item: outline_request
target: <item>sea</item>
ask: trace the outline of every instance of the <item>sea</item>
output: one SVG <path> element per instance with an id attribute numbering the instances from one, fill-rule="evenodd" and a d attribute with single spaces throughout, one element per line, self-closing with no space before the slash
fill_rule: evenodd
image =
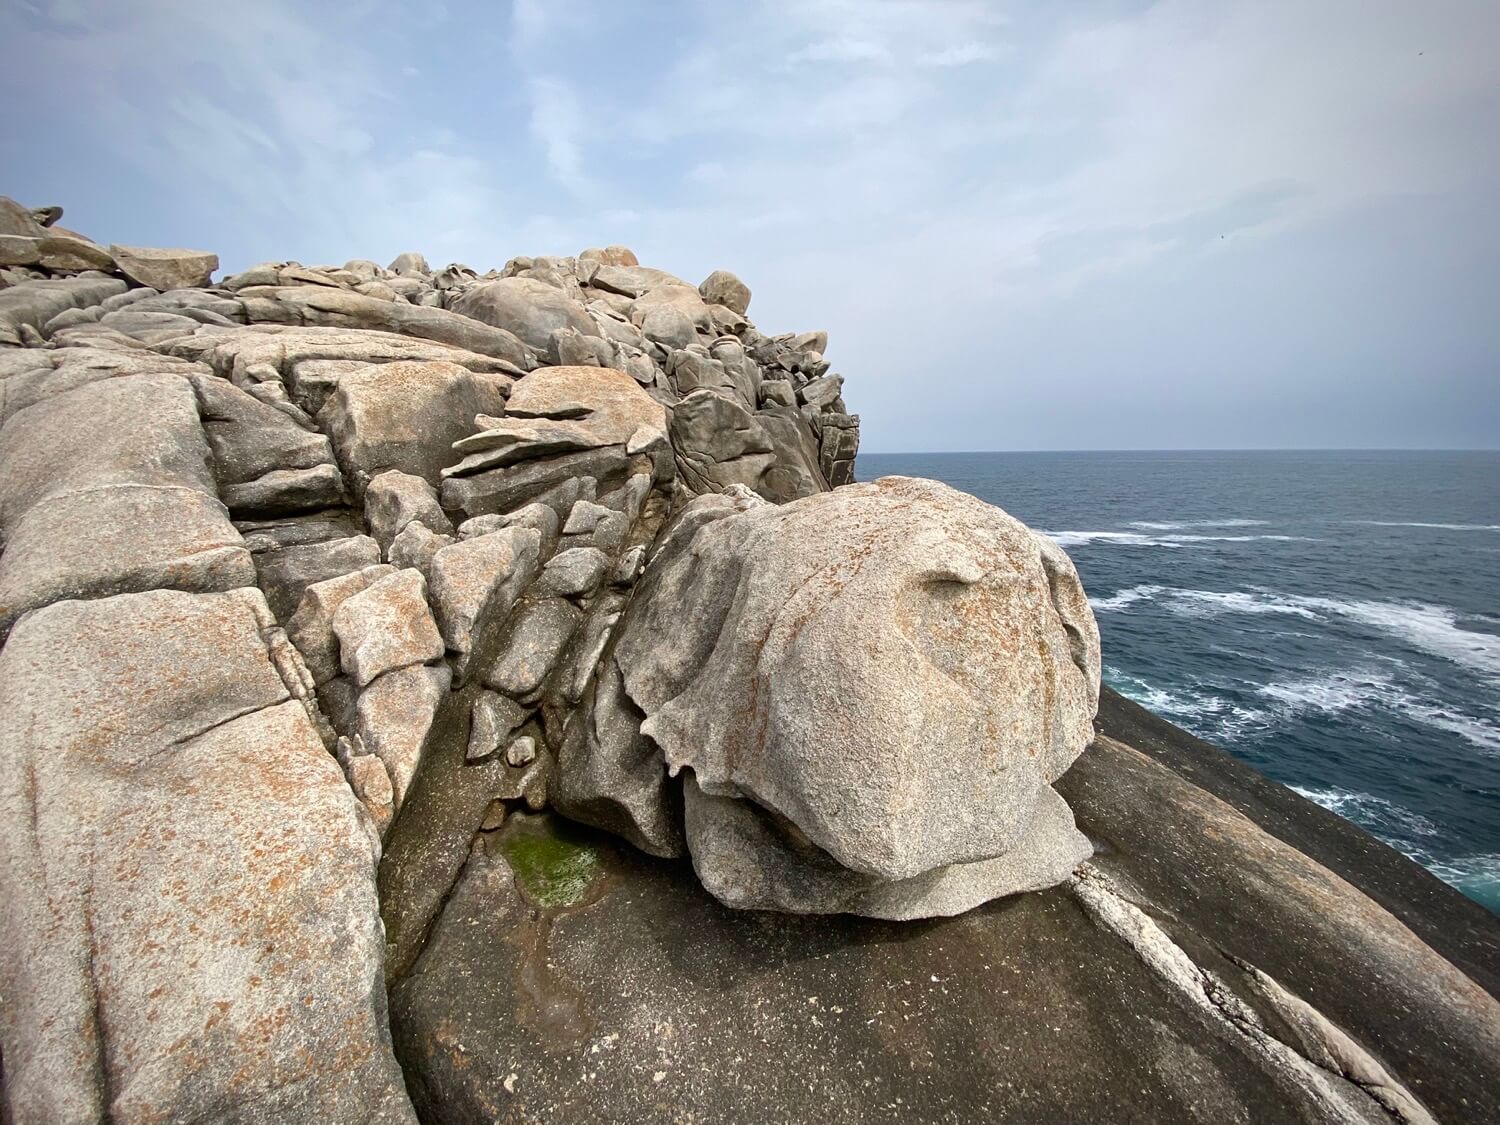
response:
<path id="1" fill-rule="evenodd" d="M 1373 834 L 1500 914 L 1500 452 L 1256 452 L 1154 452 L 859 454 L 858 478 L 901 475 L 935 478 L 998 506 L 1062 544 L 1080 572 L 1100 628 L 1107 684 Z"/>

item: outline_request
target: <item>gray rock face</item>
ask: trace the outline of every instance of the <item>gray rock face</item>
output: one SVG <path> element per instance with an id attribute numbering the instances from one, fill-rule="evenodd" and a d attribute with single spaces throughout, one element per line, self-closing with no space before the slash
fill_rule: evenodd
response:
<path id="1" fill-rule="evenodd" d="M 366 489 L 364 500 L 365 517 L 371 534 L 387 553 L 396 537 L 409 523 L 418 522 L 437 534 L 450 535 L 454 532 L 451 522 L 440 506 L 436 490 L 423 478 L 396 470 L 389 470 L 373 477 Z"/>
<path id="2" fill-rule="evenodd" d="M 361 688 L 387 672 L 440 659 L 445 649 L 426 601 L 427 583 L 419 571 L 405 568 L 380 577 L 365 588 L 344 599 L 332 615 L 331 627 L 338 640 L 342 670 Z"/>
<path id="3" fill-rule="evenodd" d="M 436 486 L 442 479 L 442 469 L 455 460 L 452 443 L 472 432 L 475 415 L 502 413 L 510 382 L 503 376 L 478 375 L 451 362 L 426 362 L 398 362 L 371 366 L 343 377 L 319 415 L 319 422 L 329 433 L 344 471 L 361 493 L 372 477 L 392 469 L 418 476 Z"/>
<path id="4" fill-rule="evenodd" d="M 0 196 L 0 235 L 6 236 L 40 238 L 43 234 L 44 228 L 31 211 L 15 200 L 4 196 Z"/>
<path id="5" fill-rule="evenodd" d="M 575 547 L 558 552 L 547 564 L 537 582 L 538 592 L 573 597 L 586 596 L 593 593 L 602 580 L 609 564 L 608 556 L 596 547 Z"/>
<path id="6" fill-rule="evenodd" d="M 418 252 L 408 251 L 400 254 L 387 266 L 390 273 L 399 275 L 414 276 L 426 275 L 432 272 L 430 267 L 424 256 Z"/>
<path id="7" fill-rule="evenodd" d="M 294 1122 L 414 1122 L 386 1032 L 372 827 L 310 723 L 294 653 L 274 641 L 273 620 L 259 591 L 201 595 L 162 591 L 51 605 L 20 622 L 0 655 L 0 705 L 10 720 L 0 730 L 0 752 L 11 766 L 0 781 L 0 806 L 12 827 L 0 845 L 0 990 L 0 1029 L 9 1115 L 16 1121 L 276 1120 Z"/>
<path id="8" fill-rule="evenodd" d="M 307 588 L 316 583 L 377 565 L 382 561 L 378 544 L 368 536 L 358 535 L 296 544 L 258 552 L 254 555 L 255 579 L 265 592 L 268 602 L 279 620 L 287 620 L 295 613 Z"/>
<path id="9" fill-rule="evenodd" d="M 432 561 L 437 552 L 455 541 L 454 536 L 433 532 L 421 521 L 412 521 L 404 526 L 392 541 L 386 559 L 397 567 L 414 568 L 426 575 L 430 574 Z"/>
<path id="10" fill-rule="evenodd" d="M 511 527 L 445 546 L 434 555 L 431 565 L 432 596 L 447 648 L 464 657 L 472 650 L 476 632 L 490 619 L 503 618 L 540 566 L 541 533 L 531 528 Z"/>
<path id="11" fill-rule="evenodd" d="M 40 265 L 47 269 L 64 272 L 92 270 L 111 271 L 117 266 L 110 252 L 85 239 L 62 234 L 47 233 L 38 243 Z"/>
<path id="12" fill-rule="evenodd" d="M 33 281 L 0 289 L 0 347 L 22 345 L 25 330 L 34 331 L 65 310 L 98 304 L 102 300 L 125 291 L 127 284 L 118 278 L 76 277 Z"/>
<path id="13" fill-rule="evenodd" d="M 616 639 L 612 661 L 667 774 L 686 772 L 686 843 L 705 886 L 731 905 L 801 911 L 855 911 L 893 919 L 961 912 L 984 900 L 1061 882 L 1091 849 L 1050 787 L 1089 741 L 1099 682 L 1099 635 L 1067 556 L 1002 512 L 933 482 L 889 478 L 777 507 L 726 497 L 701 499 L 688 507 L 651 564 Z M 658 852 L 673 852 L 677 840 L 658 831 L 667 781 L 639 770 L 640 743 L 630 738 L 614 750 L 620 765 L 608 779 L 610 748 L 596 737 L 571 738 L 560 760 L 559 808 L 618 831 L 620 821 L 590 816 L 602 802 L 634 821 L 631 837 Z M 686 629 L 679 608 L 690 598 L 696 609 Z"/>
<path id="14" fill-rule="evenodd" d="M 451 305 L 453 310 L 483 323 L 509 331 L 551 362 L 561 362 L 554 334 L 561 329 L 570 329 L 585 337 L 597 337 L 599 330 L 582 306 L 562 290 L 532 278 L 510 277 L 480 284 L 468 290 Z"/>
<path id="15" fill-rule="evenodd" d="M 294 286 L 257 290 L 243 300 L 249 323 L 319 326 L 385 332 L 427 340 L 506 361 L 508 371 L 519 373 L 534 367 L 534 356 L 515 335 L 455 312 L 325 286 Z"/>
<path id="16" fill-rule="evenodd" d="M 447 696 L 452 674 L 446 666 L 417 666 L 403 667 L 378 677 L 360 694 L 356 707 L 356 725 L 362 744 L 385 765 L 390 779 L 394 809 L 400 810 L 419 766 L 439 707 Z"/>
<path id="17" fill-rule="evenodd" d="M 149 248 L 111 245 L 109 255 L 122 273 L 136 283 L 163 291 L 208 286 L 212 273 L 219 268 L 218 255 L 209 252 L 178 249 Z"/>
<path id="18" fill-rule="evenodd" d="M 339 638 L 334 629 L 334 615 L 343 603 L 380 580 L 396 573 L 396 568 L 382 564 L 369 567 L 309 585 L 303 593 L 299 606 L 286 625 L 287 635 L 301 655 L 316 684 L 321 685 L 339 675 L 341 670 Z"/>
<path id="19" fill-rule="evenodd" d="M 494 664 L 484 677 L 486 685 L 516 699 L 525 700 L 534 696 L 549 673 L 556 667 L 564 648 L 583 618 L 581 611 L 562 598 L 544 598 L 522 606 L 516 613 L 509 636 Z"/>
<path id="20" fill-rule="evenodd" d="M 465 758 L 471 761 L 486 760 L 507 744 L 513 732 L 521 727 L 528 717 L 529 711 L 518 703 L 494 692 L 484 691 L 477 695 L 472 705 L 470 735 Z"/>
<path id="21" fill-rule="evenodd" d="M 810 434 L 793 412 L 769 410 L 751 413 L 740 401 L 718 391 L 703 389 L 692 392 L 672 410 L 671 440 L 681 478 L 697 493 L 712 493 L 733 485 L 743 485 L 776 504 L 827 490 L 818 461 L 817 449 Z"/>
<path id="22" fill-rule="evenodd" d="M 725 306 L 742 316 L 747 313 L 751 297 L 751 291 L 741 280 L 732 273 L 722 270 L 715 270 L 699 285 L 699 291 L 705 301 Z"/>
<path id="23" fill-rule="evenodd" d="M 254 584 L 250 554 L 216 496 L 193 388 L 178 376 L 138 374 L 91 383 L 40 402 L 12 416 L 0 431 L 0 523 L 6 547 L 0 558 L 0 631 L 24 610 L 66 597 L 95 596 L 167 586 L 203 592 Z"/>

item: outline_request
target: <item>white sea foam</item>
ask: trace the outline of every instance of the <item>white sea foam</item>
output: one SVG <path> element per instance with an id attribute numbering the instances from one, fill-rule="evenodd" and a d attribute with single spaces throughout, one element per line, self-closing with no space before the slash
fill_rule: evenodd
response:
<path id="1" fill-rule="evenodd" d="M 1092 602 L 1095 612 L 1117 611 L 1139 601 L 1152 601 L 1181 616 L 1210 617 L 1225 614 L 1279 614 L 1314 620 L 1341 617 L 1384 633 L 1418 649 L 1495 678 L 1500 678 L 1500 636 L 1459 627 L 1457 612 L 1450 608 L 1419 603 L 1352 600 L 1281 594 L 1264 590 L 1234 591 L 1208 591 L 1141 585 Z"/>
<path id="2" fill-rule="evenodd" d="M 1160 537 L 1163 545 L 1170 544 L 1202 542 L 1235 542 L 1280 541 L 1315 542 L 1319 540 L 1311 537 L 1280 534 L 1220 535 L 1181 534 L 1168 534 Z"/>
<path id="3" fill-rule="evenodd" d="M 1290 786 L 1300 795 L 1384 838 L 1391 835 L 1406 838 L 1399 843 L 1407 843 L 1416 838 L 1439 836 L 1439 827 L 1423 816 L 1385 799 L 1370 794 L 1335 788 L 1319 789 Z"/>
<path id="4" fill-rule="evenodd" d="M 1162 587 L 1145 585 L 1124 589 L 1108 597 L 1089 597 L 1090 604 L 1095 613 L 1119 610 L 1137 602 L 1150 599 L 1162 590 Z"/>
<path id="5" fill-rule="evenodd" d="M 1418 697 L 1397 684 L 1390 675 L 1380 672 L 1332 672 L 1325 676 L 1268 684 L 1257 689 L 1258 694 L 1280 705 L 1282 717 L 1311 713 L 1334 714 L 1361 708 L 1378 708 L 1460 737 L 1485 751 L 1500 752 L 1500 729 L 1495 724 Z"/>
<path id="6" fill-rule="evenodd" d="M 1130 546 L 1166 547 L 1173 548 L 1182 546 L 1181 543 L 1170 541 L 1162 537 L 1151 536 L 1140 532 L 1067 530 L 1067 531 L 1042 531 L 1062 548 L 1069 548 L 1084 546 L 1095 543 L 1108 543 Z"/>
<path id="7" fill-rule="evenodd" d="M 1288 615 L 1313 620 L 1318 620 L 1318 614 L 1308 607 L 1298 604 L 1298 599 L 1284 598 L 1259 591 L 1207 591 L 1176 589 L 1169 589 L 1156 596 L 1164 600 L 1169 610 L 1182 616 L 1199 617 L 1211 617 L 1229 613 L 1254 615 L 1273 614 Z"/>
<path id="8" fill-rule="evenodd" d="M 1236 528 L 1256 526 L 1264 526 L 1268 521 L 1253 519 L 1224 519 L 1222 520 L 1201 520 L 1174 522 L 1130 521 L 1130 526 L 1149 531 L 1177 531 L 1193 528 Z"/>
<path id="9" fill-rule="evenodd" d="M 1170 693 L 1154 686 L 1141 678 L 1121 672 L 1107 665 L 1103 670 L 1103 679 L 1132 700 L 1151 710 L 1162 713 L 1176 713 L 1181 701 Z"/>
<path id="10" fill-rule="evenodd" d="M 1393 694 L 1403 694 L 1387 676 L 1337 672 L 1326 676 L 1267 684 L 1257 689 L 1257 693 L 1280 704 L 1287 714 L 1317 713 L 1334 714 L 1374 703 L 1384 705 L 1388 703 Z"/>
<path id="11" fill-rule="evenodd" d="M 1199 686 L 1172 691 L 1155 686 L 1140 678 L 1106 667 L 1103 678 L 1124 695 L 1152 711 L 1176 721 L 1201 737 L 1223 741 L 1234 741 L 1254 728 L 1263 726 L 1272 718 L 1268 711 L 1233 703 L 1211 687 Z"/>
<path id="12" fill-rule="evenodd" d="M 1426 866 L 1438 878 L 1471 896 L 1491 904 L 1491 910 L 1500 898 L 1500 854 L 1489 853 L 1455 857 L 1445 860 L 1426 862 Z"/>
<path id="13" fill-rule="evenodd" d="M 1462 628 L 1457 624 L 1458 614 L 1450 608 L 1425 604 L 1334 599 L 1314 597 L 1288 597 L 1284 600 L 1289 604 L 1317 612 L 1342 616 L 1392 636 L 1416 648 L 1494 677 L 1500 677 L 1500 635 L 1478 632 Z"/>
<path id="14" fill-rule="evenodd" d="M 1403 527 L 1460 531 L 1470 531 L 1489 532 L 1500 531 L 1500 525 L 1488 524 L 1469 524 L 1403 521 L 1359 520 L 1350 522 L 1363 525 L 1391 527 Z"/>
<path id="15" fill-rule="evenodd" d="M 1214 535 L 1192 533 L 1149 534 L 1139 531 L 1095 530 L 1042 531 L 1063 548 L 1079 547 L 1097 543 L 1123 546 L 1177 548 L 1187 545 L 1215 542 L 1295 541 L 1317 541 L 1307 537 L 1279 534 Z"/>
<path id="16" fill-rule="evenodd" d="M 1489 752 L 1500 753 L 1500 727 L 1444 707 L 1412 701 L 1403 708 L 1408 716 L 1427 725 L 1455 734 Z"/>
<path id="17" fill-rule="evenodd" d="M 1392 802 L 1372 795 L 1334 788 L 1318 789 L 1290 786 L 1299 794 L 1365 829 L 1428 870 L 1439 879 L 1473 897 L 1492 902 L 1500 897 L 1500 854 L 1487 853 L 1441 858 L 1434 856 L 1429 841 L 1440 835 L 1440 829 L 1431 820 Z"/>

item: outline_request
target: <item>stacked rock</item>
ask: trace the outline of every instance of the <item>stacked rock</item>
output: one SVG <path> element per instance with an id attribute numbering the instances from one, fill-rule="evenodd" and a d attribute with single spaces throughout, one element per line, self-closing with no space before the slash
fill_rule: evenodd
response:
<path id="1" fill-rule="evenodd" d="M 1086 742 L 1098 691 L 1098 635 L 1067 559 L 1002 513 L 933 484 L 850 485 L 859 432 L 818 332 L 766 337 L 747 320 L 750 289 L 724 270 L 694 287 L 614 246 L 569 257 L 518 258 L 485 274 L 456 263 L 434 271 L 419 254 L 333 267 L 268 262 L 213 284 L 214 255 L 97 245 L 54 226 L 57 214 L 2 201 L 0 217 L 0 610 L 0 704 L 7 712 L 0 804 L 33 830 L 7 841 L 0 883 L 0 981 L 6 1096 L 36 1117 L 285 1118 L 300 1082 L 320 1085 L 312 1120 L 410 1120 L 385 1021 L 383 982 L 415 964 L 477 837 L 521 810 L 553 807 L 662 855 L 691 854 L 706 888 L 730 905 L 901 918 L 940 914 L 1064 879 L 1089 848 L 1051 784 Z M 173 956 L 129 954 L 159 933 Z M 191 1031 L 201 1051 L 155 1048 Z"/>

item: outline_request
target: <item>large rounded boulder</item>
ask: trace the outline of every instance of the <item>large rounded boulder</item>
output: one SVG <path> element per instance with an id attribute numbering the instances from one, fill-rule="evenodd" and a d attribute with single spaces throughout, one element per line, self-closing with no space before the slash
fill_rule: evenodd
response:
<path id="1" fill-rule="evenodd" d="M 1052 784 L 1090 742 L 1099 686 L 1099 635 L 1075 571 L 1063 551 L 1002 511 L 936 482 L 887 477 L 774 507 L 741 490 L 693 501 L 660 543 L 598 679 L 591 709 L 574 723 L 561 761 L 560 808 L 662 855 L 688 851 L 706 888 L 731 906 L 904 918 L 959 913 L 991 898 L 1059 883 L 1091 850 Z"/>
<path id="2" fill-rule="evenodd" d="M 450 306 L 453 311 L 512 333 L 553 363 L 561 362 L 553 335 L 560 329 L 571 329 L 584 336 L 600 336 L 599 329 L 580 303 L 563 290 L 536 279 L 524 277 L 508 277 L 475 285 L 467 290 Z"/>

